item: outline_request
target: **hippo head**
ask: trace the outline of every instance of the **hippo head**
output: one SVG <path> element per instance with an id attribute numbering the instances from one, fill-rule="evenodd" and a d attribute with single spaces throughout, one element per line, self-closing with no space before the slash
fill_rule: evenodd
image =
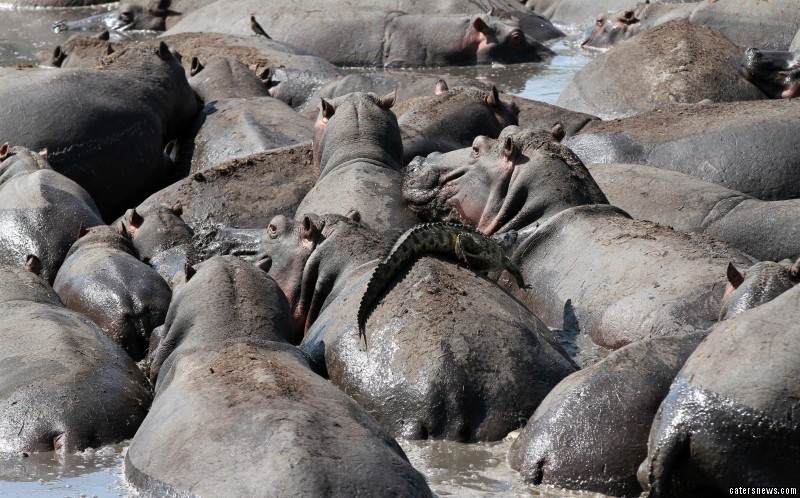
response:
<path id="1" fill-rule="evenodd" d="M 770 98 L 792 98 L 800 96 L 800 53 L 776 51 L 761 51 L 754 48 L 748 48 L 745 52 L 745 57 L 743 69 L 744 76 Z"/>
<path id="2" fill-rule="evenodd" d="M 519 27 L 507 23 L 500 18 L 489 15 L 483 15 L 472 18 L 470 31 L 467 35 L 470 47 L 475 47 L 476 63 L 483 64 L 494 62 L 507 63 L 537 62 L 542 60 L 542 55 L 551 55 L 552 51 L 523 32 Z"/>
<path id="3" fill-rule="evenodd" d="M 51 169 L 45 158 L 46 153 L 37 153 L 26 148 L 18 146 L 12 147 L 7 143 L 0 145 L 0 186 L 18 174 L 28 173 L 42 169 Z"/>
<path id="4" fill-rule="evenodd" d="M 121 3 L 117 10 L 107 12 L 72 21 L 61 20 L 54 23 L 53 28 L 56 32 L 65 31 L 97 31 L 103 29 L 115 31 L 144 30 L 162 31 L 166 29 L 167 19 L 181 14 L 168 9 L 172 0 L 159 0 L 155 2 L 147 1 L 138 3 L 130 2 Z"/>
<path id="5" fill-rule="evenodd" d="M 727 272 L 728 284 L 723 297 L 719 320 L 724 320 L 749 309 L 772 300 L 795 285 L 800 281 L 800 259 L 793 264 L 788 259 L 778 263 L 769 261 L 757 263 L 744 272 L 740 272 L 731 262 L 728 267 Z"/>
<path id="6" fill-rule="evenodd" d="M 102 247 L 110 247 L 132 255 L 138 258 L 138 253 L 126 233 L 121 227 L 117 228 L 106 225 L 99 225 L 94 227 L 86 228 L 82 224 L 78 232 L 76 242 L 72 245 L 65 258 L 69 258 L 74 253 L 79 250 L 95 246 Z"/>
<path id="7" fill-rule="evenodd" d="M 426 155 L 434 151 L 445 152 L 467 147 L 477 135 L 483 135 L 496 138 L 504 127 L 511 125 L 517 125 L 519 110 L 516 104 L 503 102 L 496 88 L 492 86 L 490 91 L 469 87 L 457 87 L 450 90 L 444 89 L 437 83 L 435 96 L 421 98 L 418 103 L 404 113 L 398 121 L 401 127 L 405 159 L 404 164 L 419 155 Z"/>
<path id="8" fill-rule="evenodd" d="M 373 160 L 383 164 L 395 164 L 399 168 L 403 158 L 403 147 L 397 120 L 391 109 L 395 101 L 395 91 L 381 98 L 371 93 L 356 92 L 330 100 L 322 98 L 319 113 L 315 123 L 315 132 L 313 142 L 313 154 L 315 171 L 322 177 L 326 172 L 324 167 L 328 164 L 335 165 L 353 159 Z"/>
<path id="9" fill-rule="evenodd" d="M 606 14 L 601 14 L 597 18 L 593 29 L 587 38 L 581 43 L 581 47 L 585 47 L 603 49 L 607 49 L 619 42 L 629 38 L 638 33 L 640 24 L 640 20 L 636 16 L 635 12 L 631 9 L 627 9 L 610 16 Z"/>
<path id="10" fill-rule="evenodd" d="M 359 212 L 353 211 L 346 216 L 306 214 L 301 220 L 291 220 L 281 215 L 274 217 L 262 238 L 258 253 L 254 259 L 259 262 L 270 261 L 269 273 L 285 293 L 292 311 L 294 336 L 298 343 L 319 314 L 321 307 L 340 275 L 348 272 L 352 268 L 381 255 L 386 248 L 386 243 L 379 235 L 359 223 Z"/>
<path id="11" fill-rule="evenodd" d="M 185 223 L 181 217 L 183 211 L 180 203 L 176 203 L 171 207 L 160 205 L 153 205 L 128 210 L 119 221 L 119 229 L 129 237 L 143 261 L 148 261 L 159 253 L 176 246 L 186 244 L 191 244 L 193 236 L 193 230 Z"/>
<path id="12" fill-rule="evenodd" d="M 412 210 L 426 220 L 433 221 L 458 222 L 475 227 L 487 235 L 523 228 L 569 207 L 586 204 L 608 203 L 606 198 L 578 157 L 570 150 L 556 141 L 550 133 L 543 130 L 529 130 L 510 125 L 502 131 L 497 140 L 480 135 L 474 141 L 472 147 L 446 153 L 432 153 L 427 158 L 417 157 L 404 169 L 403 196 Z"/>

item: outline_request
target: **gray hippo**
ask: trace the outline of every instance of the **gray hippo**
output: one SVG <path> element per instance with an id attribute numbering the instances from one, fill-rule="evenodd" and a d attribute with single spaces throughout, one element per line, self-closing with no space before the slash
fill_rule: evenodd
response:
<path id="1" fill-rule="evenodd" d="M 289 309 L 280 288 L 261 269 L 236 257 L 217 257 L 200 264 L 191 278 L 175 292 L 161 341 L 154 354 L 150 377 L 155 378 L 156 398 L 145 421 L 133 439 L 126 455 L 125 471 L 128 481 L 145 495 L 320 496 L 432 496 L 423 476 L 410 465 L 398 443 L 352 400 L 312 371 L 302 353 L 285 341 L 290 330 Z"/>
<path id="2" fill-rule="evenodd" d="M 316 183 L 297 208 L 298 219 L 302 219 L 303 213 L 332 214 L 344 215 L 354 209 L 359 212 L 364 223 L 387 238 L 417 223 L 418 219 L 406 206 L 401 197 L 403 145 L 396 118 L 390 109 L 394 103 L 394 93 L 380 98 L 368 93 L 354 93 L 328 101 L 323 99 L 316 123 L 313 145 L 314 153 L 314 168 L 318 175 Z"/>
<path id="3" fill-rule="evenodd" d="M 730 103 L 665 106 L 639 115 L 609 122 L 591 122 L 575 135 L 564 140 L 564 144 L 574 151 L 584 163 L 630 163 L 647 165 L 688 174 L 762 200 L 780 200 L 800 197 L 800 170 L 794 140 L 800 131 L 800 99 L 781 99 Z"/>
<path id="4" fill-rule="evenodd" d="M 741 0 L 720 2 L 714 1 L 705 1 L 670 4 L 647 2 L 635 4 L 631 1 L 614 14 L 598 10 L 594 28 L 582 45 L 586 47 L 605 48 L 659 25 L 675 19 L 685 19 L 697 25 L 707 26 L 741 47 L 753 46 L 769 50 L 786 50 L 796 32 L 800 18 L 800 13 L 794 0 L 772 0 L 768 2 L 756 2 Z"/>
<path id="5" fill-rule="evenodd" d="M 316 89 L 345 73 L 323 58 L 309 51 L 290 44 L 250 34 L 236 35 L 216 33 L 183 33 L 160 37 L 171 47 L 182 55 L 182 63 L 188 74 L 192 69 L 192 60 L 208 61 L 214 57 L 237 58 L 259 74 L 268 73 L 266 77 L 271 96 L 279 99 L 294 107 L 298 107 L 306 102 Z M 318 99 L 313 105 L 318 105 Z"/>
<path id="6" fill-rule="evenodd" d="M 175 202 L 171 207 L 161 204 L 151 204 L 128 210 L 115 224 L 120 232 L 129 238 L 139 258 L 154 269 L 172 286 L 177 275 L 183 272 L 186 266 L 195 263 L 195 250 L 193 242 L 194 231 L 182 220 L 183 208 L 181 202 Z"/>
<path id="7" fill-rule="evenodd" d="M 784 260 L 779 262 L 765 261 L 757 263 L 744 271 L 740 271 L 733 264 L 729 264 L 727 272 L 728 281 L 720 314 L 720 320 L 725 320 L 737 314 L 770 301 L 792 288 L 800 281 L 800 259 L 793 263 L 789 260 Z"/>
<path id="8" fill-rule="evenodd" d="M 109 3 L 113 3 L 108 0 L 11 0 L 10 4 L 15 7 L 30 8 L 39 8 L 43 7 L 52 8 L 57 8 L 80 7 L 98 5 Z"/>
<path id="9" fill-rule="evenodd" d="M 541 129 L 547 129 L 551 130 L 559 128 L 563 130 L 563 136 L 568 137 L 577 133 L 591 122 L 599 120 L 597 116 L 584 113 L 576 112 L 543 102 L 512 95 L 504 95 L 503 99 L 507 99 L 519 109 L 518 119 L 520 128 Z"/>
<path id="10" fill-rule="evenodd" d="M 309 355 L 316 369 L 328 376 L 333 384 L 344 390 L 395 436 L 414 439 L 435 438 L 469 442 L 498 440 L 520 426 L 555 384 L 576 369 L 542 322 L 495 284 L 471 271 L 431 255 L 416 259 L 424 246 L 414 244 L 422 239 L 404 236 L 403 240 L 413 243 L 396 246 L 397 262 L 390 257 L 379 267 L 380 259 L 390 247 L 379 235 L 350 219 L 338 215 L 308 216 L 297 222 L 280 215 L 272 220 L 262 236 L 253 260 L 270 262 L 270 272 L 287 296 L 292 310 L 296 338 L 302 338 L 301 349 Z M 409 232 L 428 231 L 427 237 L 437 243 L 453 242 L 454 233 L 446 228 L 426 225 L 412 228 Z M 466 259 L 475 262 L 482 259 L 481 251 Z M 459 252 L 451 244 L 442 256 Z M 375 269 L 387 266 L 395 271 L 385 274 Z M 365 329 L 362 337 L 359 333 L 359 320 Z M 462 227 L 465 236 L 472 232 Z"/>
<path id="11" fill-rule="evenodd" d="M 403 195 L 413 210 L 428 221 L 461 221 L 490 236 L 515 230 L 519 233 L 512 257 L 522 269 L 523 276 L 534 288 L 516 293 L 549 327 L 561 328 L 565 316 L 573 314 L 580 330 L 588 334 L 596 344 L 613 349 L 649 337 L 677 335 L 706 328 L 716 322 L 725 286 L 725 268 L 729 262 L 749 267 L 749 258 L 725 244 L 707 236 L 681 233 L 649 222 L 633 220 L 621 209 L 611 206 L 578 157 L 543 131 L 524 130 L 511 126 L 502 131 L 498 140 L 478 136 L 471 148 L 415 159 L 404 171 Z"/>
<path id="12" fill-rule="evenodd" d="M 745 51 L 744 76 L 771 98 L 789 98 L 800 97 L 800 52 L 764 51 L 750 48 Z"/>
<path id="13" fill-rule="evenodd" d="M 765 95 L 736 70 L 733 63 L 741 60 L 741 50 L 724 37 L 708 28 L 679 19 L 661 25 L 641 35 L 619 44 L 609 51 L 599 55 L 579 71 L 558 98 L 556 105 L 572 110 L 592 114 L 606 119 L 637 114 L 667 103 L 693 103 L 708 99 L 717 102 L 739 101 L 765 99 Z"/>
<path id="14" fill-rule="evenodd" d="M 111 43 L 109 32 L 105 30 L 94 36 L 73 35 L 64 43 L 55 47 L 51 52 L 36 54 L 41 65 L 57 67 L 64 69 L 71 68 L 92 68 L 101 63 L 103 57 L 109 55 L 119 48 L 119 43 Z"/>
<path id="15" fill-rule="evenodd" d="M 797 418 L 797 400 L 800 396 L 800 361 L 800 341 L 798 337 L 798 308 L 800 304 L 800 287 L 795 286 L 769 302 L 739 314 L 716 325 L 684 364 L 655 416 L 649 438 L 648 455 L 639 470 L 639 480 L 649 497 L 727 495 L 732 487 L 780 489 L 797 486 L 797 466 L 800 459 L 800 422 Z"/>
<path id="16" fill-rule="evenodd" d="M 111 226 L 99 226 L 90 229 L 80 236 L 70 250 L 54 281 L 53 287 L 61 300 L 70 309 L 82 313 L 95 323 L 136 361 L 141 360 L 147 352 L 150 334 L 154 328 L 163 324 L 171 298 L 170 288 L 161 276 L 146 264 L 140 261 L 131 242 Z"/>
<path id="17" fill-rule="evenodd" d="M 630 7 L 632 4 L 631 0 L 525 0 L 525 4 L 532 11 L 545 17 L 557 25 L 576 25 L 581 26 L 588 25 L 593 22 L 599 13 L 614 12 Z M 682 3 L 686 0 L 657 0 L 650 3 L 659 4 Z"/>
<path id="18" fill-rule="evenodd" d="M 55 22 L 53 28 L 57 31 L 96 31 L 102 29 L 106 29 L 123 32 L 128 31 L 149 30 L 162 31 L 174 25 L 185 14 L 213 2 L 215 0 L 135 0 L 120 2 L 117 9 L 72 21 L 63 20 Z"/>
<path id="19" fill-rule="evenodd" d="M 271 2 L 269 11 L 264 13 L 259 3 L 252 0 L 228 0 L 213 3 L 186 16 L 166 33 L 173 34 L 188 32 L 220 32 L 241 35 L 252 34 L 248 14 L 258 12 L 258 21 L 272 38 L 310 50 L 338 66 L 407 67 L 527 62 L 537 62 L 552 55 L 552 51 L 526 34 L 520 28 L 497 17 L 481 14 L 407 14 L 401 11 L 375 7 L 374 2 L 367 5 L 316 5 L 313 10 L 298 9 L 296 3 L 289 0 Z"/>
<path id="20" fill-rule="evenodd" d="M 493 85 L 489 91 L 466 87 L 456 87 L 452 89 L 438 90 L 435 96 L 417 98 L 412 102 L 408 102 L 404 111 L 398 118 L 403 144 L 403 165 L 408 164 L 415 156 L 425 156 L 432 152 L 447 152 L 468 146 L 477 135 L 484 135 L 496 138 L 504 127 L 518 124 L 519 109 L 512 103 L 504 102 Z"/>
<path id="21" fill-rule="evenodd" d="M 243 63 L 237 59 L 216 57 L 209 60 L 207 65 L 188 81 L 206 104 L 196 118 L 191 130 L 179 141 L 176 163 L 179 170 L 191 173 L 202 171 L 232 159 L 245 157 L 258 152 L 304 142 L 313 138 L 313 122 L 301 116 L 285 103 L 270 96 L 266 85 Z"/>
<path id="22" fill-rule="evenodd" d="M 800 216 L 800 200 L 764 201 L 749 196 L 686 174 L 648 166 L 632 164 L 605 164 L 600 163 L 586 165 L 590 172 L 611 203 L 621 208 L 635 218 L 652 221 L 680 231 L 705 233 L 724 241 L 759 260 L 777 261 L 788 258 L 793 259 L 800 256 L 800 227 L 796 223 Z"/>
<path id="23" fill-rule="evenodd" d="M 0 453 L 47 452 L 70 453 L 117 442 L 132 437 L 146 415 L 152 396 L 146 379 L 128 355 L 85 316 L 64 307 L 55 293 L 46 282 L 20 266 L 3 266 L 0 272 L 0 397 Z M 28 267 L 35 268 L 36 257 L 31 255 Z"/>
<path id="24" fill-rule="evenodd" d="M 149 194 L 172 175 L 163 152 L 168 140 L 176 135 L 191 122 L 198 110 L 196 98 L 180 66 L 165 43 L 129 45 L 107 56 L 101 69 L 74 69 L 67 71 L 42 71 L 19 75 L 5 75 L 0 80 L 0 135 L 13 143 L 37 150 L 48 149 L 48 161 L 54 169 L 75 181 L 89 192 L 105 218 L 118 213 L 130 203 Z M 57 113 L 53 113 L 53 102 L 58 102 Z"/>
<path id="25" fill-rule="evenodd" d="M 702 339 L 706 336 L 706 332 L 698 332 L 679 337 L 664 337 L 642 340 L 621 348 L 599 362 L 565 378 L 544 399 L 511 447 L 508 457 L 511 466 L 522 473 L 523 478 L 530 483 L 592 491 L 614 496 L 638 496 L 642 490 L 637 479 L 637 467 L 647 455 L 647 443 L 651 423 L 675 376 Z"/>
<path id="26" fill-rule="evenodd" d="M 86 228 L 104 224 L 96 207 L 88 193 L 73 181 L 52 170 L 42 155 L 22 147 L 10 148 L 7 143 L 0 146 L 0 264 L 15 266 L 23 265 L 28 254 L 37 254 L 41 265 L 40 276 L 52 283 L 70 248 L 77 238 L 81 226 Z"/>
<path id="27" fill-rule="evenodd" d="M 452 86 L 473 87 L 487 90 L 491 87 L 484 82 L 473 78 L 453 76 L 449 75 L 445 77 L 426 72 L 386 70 L 388 71 L 357 73 L 334 79 L 317 90 L 299 110 L 303 113 L 313 111 L 316 117 L 320 98 L 331 99 L 355 92 L 366 92 L 378 95 L 384 95 L 395 91 L 398 104 L 418 97 L 435 95 L 437 91 L 443 90 Z M 400 113 L 396 106 L 394 112 L 399 117 Z"/>

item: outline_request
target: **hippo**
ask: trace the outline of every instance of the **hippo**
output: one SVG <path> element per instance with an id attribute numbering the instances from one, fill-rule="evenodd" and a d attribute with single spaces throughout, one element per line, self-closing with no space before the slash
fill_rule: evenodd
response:
<path id="1" fill-rule="evenodd" d="M 115 224 L 120 232 L 129 238 L 139 258 L 149 265 L 171 285 L 179 273 L 183 272 L 186 266 L 195 262 L 195 250 L 193 242 L 194 231 L 182 220 L 183 208 L 181 202 L 175 202 L 171 207 L 161 204 L 153 204 L 128 210 Z"/>
<path id="2" fill-rule="evenodd" d="M 432 496 L 423 476 L 411 466 L 398 443 L 352 400 L 312 371 L 303 355 L 285 340 L 290 330 L 290 311 L 280 288 L 260 268 L 233 256 L 213 258 L 197 266 L 195 272 L 177 288 L 165 324 L 164 336 L 155 351 L 150 373 L 156 384 L 156 399 L 141 427 L 132 440 L 125 458 L 126 479 L 140 492 L 151 495 L 227 495 Z"/>
<path id="3" fill-rule="evenodd" d="M 2 266 L 0 270 L 0 406 L 0 453 L 43 452 L 71 453 L 118 442 L 131 437 L 145 418 L 152 396 L 147 380 L 128 355 L 85 316 L 64 307 L 56 294 L 43 279 L 20 266 Z M 32 254 L 28 259 L 28 268 L 36 269 L 37 258 Z"/>
<path id="4" fill-rule="evenodd" d="M 232 159 L 245 157 L 258 152 L 307 141 L 313 139 L 313 122 L 301 116 L 286 104 L 269 96 L 268 88 L 246 65 L 237 59 L 216 57 L 209 60 L 208 64 L 188 81 L 206 104 L 197 117 L 191 130 L 179 141 L 176 164 L 180 171 L 190 173 L 202 171 Z"/>
<path id="5" fill-rule="evenodd" d="M 400 127 L 404 153 L 403 164 L 408 164 L 415 156 L 425 156 L 432 152 L 447 152 L 468 146 L 477 135 L 484 135 L 496 138 L 504 127 L 518 124 L 519 109 L 512 103 L 503 102 L 496 88 L 493 85 L 489 91 L 465 87 L 456 87 L 451 90 L 438 91 L 435 97 L 420 97 L 409 103 L 405 111 L 397 120 Z"/>
<path id="6" fill-rule="evenodd" d="M 521 473 L 525 480 L 534 484 L 551 485 L 571 489 L 592 491 L 614 496 L 638 496 L 642 490 L 637 479 L 637 467 L 647 455 L 647 442 L 653 417 L 669 391 L 670 384 L 686 360 L 707 333 L 702 331 L 678 337 L 662 337 L 643 340 L 623 347 L 591 366 L 572 374 L 560 382 L 542 402 L 512 446 L 508 456 L 510 465 Z"/>
<path id="7" fill-rule="evenodd" d="M 800 423 L 797 419 L 796 401 L 800 396 L 800 365 L 797 360 L 800 353 L 800 343 L 797 339 L 798 307 L 800 303 L 800 287 L 795 286 L 769 302 L 748 310 L 717 324 L 684 364 L 654 418 L 649 438 L 647 458 L 639 468 L 638 477 L 648 497 L 726 495 L 731 488 L 797 487 L 797 463 L 800 459 Z"/>
<path id="8" fill-rule="evenodd" d="M 138 259 L 136 251 L 130 241 L 111 226 L 98 226 L 87 230 L 71 248 L 52 286 L 61 300 L 70 309 L 82 313 L 93 321 L 136 361 L 141 360 L 147 352 L 150 334 L 154 328 L 163 324 L 171 298 L 171 290 L 163 278 L 153 269 Z"/>
<path id="9" fill-rule="evenodd" d="M 729 264 L 727 273 L 728 281 L 719 320 L 724 320 L 752 308 L 770 301 L 795 286 L 800 280 L 800 259 L 793 263 L 789 259 L 778 262 L 766 261 L 757 263 L 745 271 L 740 272 L 733 264 Z"/>
<path id="10" fill-rule="evenodd" d="M 481 81 L 473 78 L 450 76 L 445 77 L 434 74 L 406 70 L 402 71 L 386 70 L 388 71 L 357 73 L 338 78 L 319 88 L 299 110 L 304 113 L 313 110 L 316 117 L 320 98 L 331 99 L 355 92 L 365 92 L 383 95 L 395 91 L 398 104 L 418 97 L 435 95 L 439 91 L 447 89 L 451 86 L 474 87 L 487 90 L 492 87 Z M 396 105 L 393 110 L 398 117 L 401 113 Z"/>
<path id="11" fill-rule="evenodd" d="M 187 72 L 192 72 L 192 60 L 207 61 L 214 57 L 237 58 L 259 74 L 267 73 L 264 83 L 269 87 L 270 95 L 294 107 L 298 107 L 306 102 L 316 89 L 345 73 L 326 60 L 311 52 L 287 43 L 249 35 L 235 35 L 205 32 L 207 33 L 184 33 L 160 37 L 171 47 L 182 55 L 182 63 Z M 314 105 L 318 105 L 319 101 L 315 100 Z"/>
<path id="12" fill-rule="evenodd" d="M 741 50 L 724 37 L 706 27 L 695 25 L 681 18 L 658 26 L 634 38 L 619 44 L 611 50 L 598 56 L 578 72 L 556 101 L 556 105 L 575 111 L 588 113 L 607 119 L 638 114 L 665 103 L 693 103 L 708 99 L 718 102 L 757 100 L 767 98 L 758 88 L 748 81 L 734 68 L 733 63 L 741 59 Z"/>
<path id="13" fill-rule="evenodd" d="M 36 56 L 41 65 L 57 67 L 64 69 L 71 68 L 92 68 L 101 63 L 103 57 L 109 55 L 119 48 L 119 44 L 110 42 L 110 33 L 104 30 L 95 36 L 72 35 L 62 45 L 58 45 L 50 52 L 45 52 Z"/>
<path id="14" fill-rule="evenodd" d="M 661 24 L 679 18 L 688 20 L 694 24 L 706 26 L 721 34 L 738 46 L 754 46 L 770 50 L 786 50 L 796 32 L 800 17 L 794 0 L 772 0 L 768 2 L 752 2 L 740 0 L 729 2 L 702 1 L 677 4 L 666 4 L 649 2 L 639 3 L 634 6 L 632 0 L 615 14 L 607 14 L 603 13 L 596 18 L 593 30 L 581 46 L 600 48 L 605 48 Z"/>
<path id="15" fill-rule="evenodd" d="M 402 245 L 397 254 L 413 257 L 414 261 L 397 269 L 400 279 L 376 280 L 379 258 L 389 250 L 388 244 L 375 232 L 357 223 L 357 212 L 348 217 L 337 215 L 306 215 L 301 221 L 276 216 L 264 231 L 252 259 L 271 264 L 269 272 L 287 295 L 293 313 L 295 339 L 303 338 L 300 347 L 312 360 L 312 365 L 368 411 L 394 436 L 410 439 L 434 438 L 468 442 L 499 440 L 520 426 L 557 382 L 577 369 L 541 321 L 495 284 L 474 272 L 433 255 L 416 258 L 420 246 Z M 453 233 L 433 227 L 433 239 L 443 241 Z M 384 297 L 374 305 L 364 309 L 364 302 L 373 292 Z M 360 338 L 358 321 L 363 320 L 364 335 Z"/>
<path id="16" fill-rule="evenodd" d="M 200 99 L 205 103 L 210 103 L 217 100 L 235 98 L 263 97 L 270 96 L 268 86 L 246 64 L 236 57 L 222 56 L 213 56 L 201 62 L 195 57 L 188 82 Z"/>
<path id="17" fill-rule="evenodd" d="M 558 25 L 579 26 L 588 25 L 594 21 L 597 14 L 601 12 L 614 12 L 631 7 L 632 0 L 526 0 L 525 5 L 533 12 L 543 16 Z M 657 0 L 650 3 L 658 4 L 683 3 L 688 0 Z"/>
<path id="18" fill-rule="evenodd" d="M 131 203 L 143 198 L 172 177 L 170 162 L 164 155 L 165 144 L 191 122 L 198 110 L 196 96 L 188 84 L 183 70 L 164 43 L 154 44 L 143 43 L 124 47 L 105 58 L 103 68 L 34 72 L 20 76 L 7 75 L 0 78 L 0 101 L 7 104 L 0 107 L 0 135 L 10 142 L 36 150 L 48 149 L 48 161 L 54 169 L 80 184 L 92 196 L 105 219 L 112 219 Z M 57 113 L 52 112 L 53 102 L 58 102 Z"/>
<path id="19" fill-rule="evenodd" d="M 745 77 L 754 84 L 764 93 L 771 98 L 792 98 L 800 96 L 800 52 L 764 51 L 749 47 L 745 52 L 744 73 Z"/>
<path id="20" fill-rule="evenodd" d="M 416 216 L 408 210 L 401 197 L 403 145 L 396 117 L 390 110 L 396 98 L 393 93 L 379 98 L 373 94 L 357 92 L 328 101 L 323 99 L 315 125 L 315 133 L 313 143 L 315 172 L 319 173 L 316 183 L 303 199 L 297 209 L 299 220 L 306 213 L 345 215 L 353 209 L 359 212 L 363 223 L 388 238 L 418 222 Z"/>
<path id="21" fill-rule="evenodd" d="M 663 106 L 639 115 L 608 122 L 591 122 L 575 135 L 564 140 L 564 144 L 575 152 L 584 163 L 627 163 L 647 165 L 688 174 L 755 198 L 765 200 L 782 200 L 800 197 L 800 169 L 793 141 L 800 131 L 800 99 L 782 99 L 730 103 Z"/>
<path id="22" fill-rule="evenodd" d="M 404 170 L 403 195 L 412 210 L 428 221 L 463 222 L 490 236 L 516 230 L 518 235 L 511 258 L 522 268 L 523 279 L 535 288 L 516 290 L 516 294 L 548 327 L 561 328 L 565 315 L 574 316 L 580 331 L 589 335 L 596 344 L 614 350 L 637 340 L 704 330 L 716 322 L 725 286 L 725 269 L 729 262 L 748 267 L 752 260 L 734 248 L 705 235 L 680 233 L 654 223 L 635 220 L 609 203 L 578 157 L 543 130 L 524 130 L 511 126 L 504 129 L 497 140 L 478 136 L 471 148 L 415 159 Z M 606 262 L 600 269 L 598 261 Z"/>
<path id="23" fill-rule="evenodd" d="M 522 29 L 497 17 L 481 14 L 407 14 L 400 11 L 374 7 L 374 2 L 367 5 L 342 5 L 318 6 L 315 10 L 304 11 L 291 1 L 273 1 L 267 14 L 259 15 L 258 21 L 272 38 L 310 50 L 338 66 L 407 67 L 486 64 L 493 62 L 508 63 L 540 61 L 554 54 L 548 48 L 524 33 Z M 260 10 L 261 5 L 253 0 L 232 0 L 210 4 L 184 17 L 167 34 L 203 31 L 220 32 L 241 35 L 252 33 L 249 21 L 249 13 Z"/>
<path id="24" fill-rule="evenodd" d="M 502 96 L 519 109 L 518 120 L 519 127 L 534 129 L 548 129 L 559 128 L 563 129 L 563 137 L 569 137 L 576 134 L 591 122 L 599 120 L 597 116 L 584 113 L 576 112 L 543 102 L 512 95 Z"/>
<path id="25" fill-rule="evenodd" d="M 55 8 L 81 7 L 113 3 L 108 0 L 14 0 L 9 3 L 15 7 L 28 8 L 42 8 L 40 7 Z"/>
<path id="26" fill-rule="evenodd" d="M 797 258 L 800 254 L 800 227 L 795 223 L 800 215 L 800 200 L 763 201 L 689 175 L 649 166 L 630 164 L 600 164 L 587 164 L 590 172 L 611 203 L 621 208 L 635 218 L 652 221 L 680 231 L 705 233 L 726 242 L 760 261 L 777 261 Z"/>
<path id="27" fill-rule="evenodd" d="M 22 265 L 29 254 L 37 255 L 41 268 L 39 273 L 42 278 L 52 283 L 70 248 L 77 238 L 81 227 L 87 228 L 104 224 L 94 202 L 86 191 L 73 181 L 52 170 L 43 155 L 22 147 L 10 147 L 7 143 L 0 146 L 0 264 L 16 266 Z"/>
<path id="28" fill-rule="evenodd" d="M 181 16 L 191 11 L 213 2 L 213 0 L 136 0 L 128 2 L 120 2 L 118 9 L 73 21 L 62 20 L 55 22 L 53 28 L 57 31 L 95 31 L 101 29 L 107 29 L 117 31 L 131 31 L 142 30 L 163 31 L 177 23 Z"/>

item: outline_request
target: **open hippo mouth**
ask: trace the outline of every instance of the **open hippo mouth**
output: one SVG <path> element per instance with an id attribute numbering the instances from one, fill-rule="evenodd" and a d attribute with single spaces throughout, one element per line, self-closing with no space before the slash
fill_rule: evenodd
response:
<path id="1" fill-rule="evenodd" d="M 745 59 L 743 67 L 744 76 L 770 98 L 791 98 L 800 96 L 800 55 L 791 52 L 777 51 L 761 51 L 750 47 L 745 53 Z"/>
<path id="2" fill-rule="evenodd" d="M 462 222 L 462 217 L 457 208 L 452 201 L 457 192 L 452 183 L 466 173 L 466 168 L 462 167 L 447 171 L 437 167 L 437 160 L 443 155 L 435 151 L 426 158 L 419 156 L 415 157 L 403 170 L 402 195 L 412 211 L 425 220 L 432 221 Z"/>

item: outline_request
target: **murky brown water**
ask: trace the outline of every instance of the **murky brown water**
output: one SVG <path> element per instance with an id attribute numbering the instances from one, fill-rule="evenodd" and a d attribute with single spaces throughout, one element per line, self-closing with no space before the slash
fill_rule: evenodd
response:
<path id="1" fill-rule="evenodd" d="M 516 432 L 498 443 L 466 444 L 437 441 L 400 441 L 411 461 L 428 479 L 432 489 L 440 496 L 476 497 L 491 496 L 591 497 L 600 495 L 582 492 L 575 492 L 525 484 L 508 465 L 506 456 Z M 26 456 L 11 455 L 0 456 L 0 497 L 55 496 L 129 496 L 134 493 L 123 478 L 124 444 L 106 447 L 60 458 L 51 453 Z M 575 73 L 589 61 L 592 54 L 582 51 L 569 42 L 559 41 L 552 46 L 558 55 L 546 64 L 503 65 L 462 68 L 447 68 L 447 73 L 483 78 L 505 83 L 507 91 L 529 98 L 553 103 Z M 40 51 L 50 52 L 56 45 L 64 42 L 71 33 L 53 33 L 52 26 L 56 20 L 77 19 L 109 9 L 114 6 L 60 10 L 21 11 L 12 9 L 0 0 L 0 66 L 20 64 L 35 64 L 35 54 Z"/>

